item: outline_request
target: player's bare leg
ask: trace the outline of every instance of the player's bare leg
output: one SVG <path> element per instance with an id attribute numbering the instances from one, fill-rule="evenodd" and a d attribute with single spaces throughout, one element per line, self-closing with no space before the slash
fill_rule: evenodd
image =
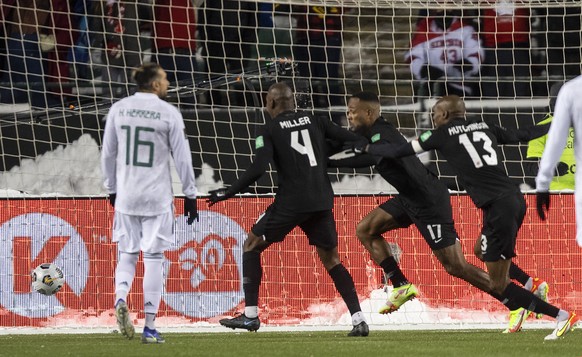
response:
<path id="1" fill-rule="evenodd" d="M 383 260 L 391 256 L 390 252 L 382 234 L 395 229 L 399 228 L 398 224 L 390 214 L 380 208 L 375 208 L 360 221 L 356 227 L 356 235 L 361 243 L 370 254 L 375 263 L 379 265 Z"/>
<path id="2" fill-rule="evenodd" d="M 386 302 L 386 304 L 380 308 L 380 313 L 385 314 L 393 312 L 397 310 L 406 302 L 418 296 L 418 291 L 415 285 L 409 282 L 400 269 L 387 244 L 382 235 L 385 232 L 399 228 L 398 222 L 389 213 L 378 207 L 373 210 L 360 221 L 356 228 L 356 235 L 362 244 L 370 254 L 375 263 L 379 265 L 383 270 L 388 279 L 390 279 L 394 287 Z"/>
<path id="3" fill-rule="evenodd" d="M 509 268 L 512 260 L 506 259 L 501 259 L 494 262 L 485 262 L 487 267 L 490 279 L 490 288 L 492 292 L 502 295 L 510 283 L 509 274 Z"/>
<path id="4" fill-rule="evenodd" d="M 463 252 L 459 240 L 454 245 L 441 249 L 432 251 L 448 273 L 448 274 L 457 277 L 466 281 L 472 285 L 487 293 L 491 292 L 489 276 L 487 272 L 467 262 Z"/>

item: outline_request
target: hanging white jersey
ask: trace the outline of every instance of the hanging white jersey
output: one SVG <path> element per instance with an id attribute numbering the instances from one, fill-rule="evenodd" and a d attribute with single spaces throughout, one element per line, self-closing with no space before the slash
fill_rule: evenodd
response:
<path id="1" fill-rule="evenodd" d="M 138 92 L 113 104 L 107 116 L 104 135 L 101 162 L 105 188 L 110 193 L 116 193 L 115 211 L 130 215 L 151 216 L 166 213 L 172 209 L 173 199 L 170 165 L 170 161 L 173 156 L 177 172 L 181 180 L 184 194 L 190 198 L 195 198 L 197 193 L 189 144 L 185 136 L 185 128 L 182 116 L 178 109 L 152 93 Z"/>
<path id="2" fill-rule="evenodd" d="M 406 54 L 405 59 L 410 62 L 411 71 L 415 79 L 423 79 L 421 72 L 422 68 L 426 65 L 432 66 L 441 70 L 447 78 L 463 78 L 462 69 L 455 65 L 463 60 L 472 65 L 472 69 L 466 72 L 465 75 L 472 76 L 478 73 L 483 55 L 479 40 L 476 33 L 472 27 L 463 23 L 459 18 L 455 18 L 447 29 L 443 30 L 436 24 L 435 19 L 429 17 L 419 22 L 411 44 L 411 50 Z"/>

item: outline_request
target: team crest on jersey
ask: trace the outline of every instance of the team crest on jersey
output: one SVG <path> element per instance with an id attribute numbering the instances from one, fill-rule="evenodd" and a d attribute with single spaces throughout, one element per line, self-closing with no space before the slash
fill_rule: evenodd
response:
<path id="1" fill-rule="evenodd" d="M 374 143 L 380 140 L 380 133 L 376 133 L 378 134 L 373 135 L 370 140 L 371 140 L 372 143 Z"/>
<path id="2" fill-rule="evenodd" d="M 258 149 L 264 147 L 264 141 L 263 136 L 259 136 L 256 138 L 255 145 L 255 149 Z"/>
<path id="3" fill-rule="evenodd" d="M 420 140 L 423 142 L 427 140 L 432 135 L 432 131 L 427 131 L 422 134 L 421 133 Z"/>

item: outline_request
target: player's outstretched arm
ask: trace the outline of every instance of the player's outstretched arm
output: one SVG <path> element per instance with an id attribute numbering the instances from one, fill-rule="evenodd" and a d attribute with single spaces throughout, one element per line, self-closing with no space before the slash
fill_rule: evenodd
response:
<path id="1" fill-rule="evenodd" d="M 233 193 L 228 190 L 230 189 L 225 188 L 222 188 L 218 189 L 209 191 L 209 195 L 211 195 L 207 198 L 207 202 L 209 206 L 210 207 L 219 202 L 222 201 L 226 200 L 234 195 Z"/>
<path id="2" fill-rule="evenodd" d="M 364 168 L 376 165 L 382 159 L 375 156 L 368 154 L 356 154 L 351 150 L 346 150 L 339 153 L 330 157 L 327 163 L 328 168 L 329 167 Z"/>
<path id="3" fill-rule="evenodd" d="M 256 151 L 253 162 L 239 178 L 228 188 L 223 188 L 216 190 L 210 191 L 210 196 L 207 200 L 207 202 L 210 206 L 234 196 L 236 194 L 243 191 L 256 181 L 266 172 L 273 157 L 273 147 L 269 135 L 260 134 L 255 141 L 255 147 Z"/>
<path id="4" fill-rule="evenodd" d="M 522 142 L 527 142 L 545 135 L 548 133 L 550 127 L 550 123 L 545 123 L 547 124 L 535 125 L 526 128 L 518 129 L 508 129 L 497 126 L 493 126 L 492 130 L 495 135 L 497 139 L 499 144 L 516 144 Z"/>
<path id="5" fill-rule="evenodd" d="M 370 154 L 387 158 L 398 158 L 408 156 L 415 155 L 415 150 L 413 147 L 412 143 L 401 144 L 383 143 L 376 144 L 370 144 L 366 146 L 365 151 Z"/>

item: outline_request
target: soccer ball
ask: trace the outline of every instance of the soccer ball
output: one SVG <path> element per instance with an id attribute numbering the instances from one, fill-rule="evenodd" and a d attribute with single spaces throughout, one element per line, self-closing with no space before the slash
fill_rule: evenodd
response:
<path id="1" fill-rule="evenodd" d="M 50 263 L 45 263 L 40 265 L 33 270 L 31 274 L 32 282 L 32 289 L 44 295 L 52 295 L 59 291 L 63 286 L 65 280 L 64 279 L 61 269 L 54 264 Z"/>

